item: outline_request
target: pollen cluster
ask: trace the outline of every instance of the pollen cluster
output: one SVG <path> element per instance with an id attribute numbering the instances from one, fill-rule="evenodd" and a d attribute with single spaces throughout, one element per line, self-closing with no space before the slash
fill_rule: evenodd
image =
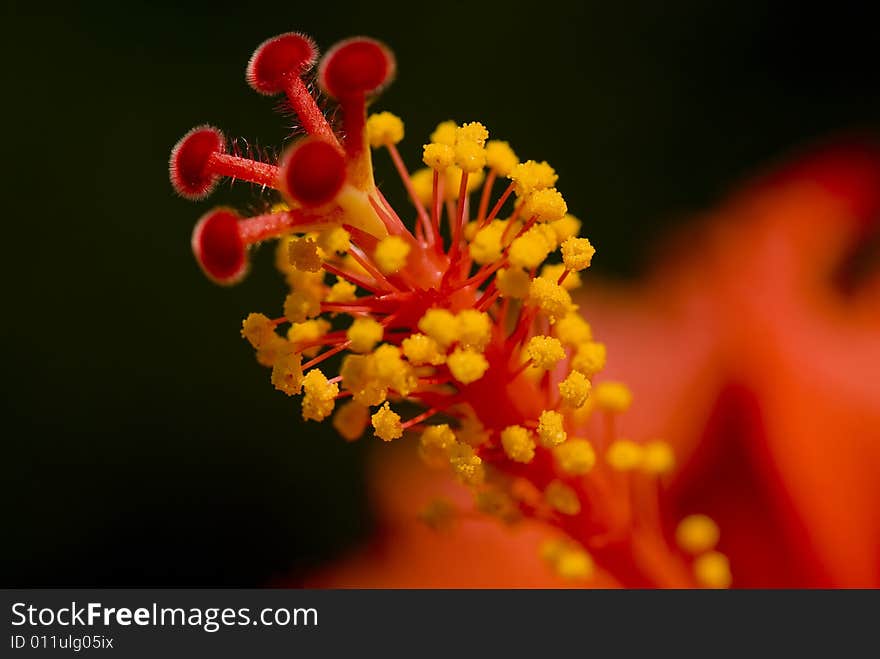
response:
<path id="1" fill-rule="evenodd" d="M 348 40 L 331 49 L 318 64 L 317 85 L 340 106 L 334 122 L 308 91 L 318 48 L 304 35 L 290 33 L 268 40 L 256 50 L 247 68 L 248 84 L 262 95 L 282 94 L 299 121 L 300 133 L 276 163 L 253 160 L 230 153 L 220 130 L 206 125 L 187 132 L 171 153 L 171 181 L 181 196 L 203 198 L 224 178 L 252 182 L 264 190 L 266 212 L 247 218 L 226 207 L 208 211 L 197 224 L 191 243 L 198 263 L 210 279 L 232 285 L 246 275 L 250 249 L 269 240 L 277 240 L 276 263 L 290 290 L 275 310 L 248 315 L 240 330 L 281 395 L 299 398 L 304 421 L 328 420 L 348 442 L 369 434 L 387 442 L 414 437 L 427 464 L 449 468 L 460 482 L 473 490 L 477 509 L 512 523 L 524 517 L 538 518 L 569 536 L 547 559 L 562 577 L 587 581 L 604 568 L 600 554 L 609 537 L 625 544 L 650 536 L 652 550 L 687 555 L 707 534 L 692 524 L 681 531 L 681 551 L 657 543 L 664 530 L 629 497 L 633 487 L 655 493 L 661 478 L 674 468 L 674 456 L 666 442 L 640 443 L 616 437 L 613 419 L 631 406 L 632 395 L 622 383 L 600 381 L 607 354 L 571 297 L 596 252 L 557 186 L 560 176 L 546 161 L 521 160 L 507 141 L 492 139 L 483 123 L 442 121 L 427 140 L 406 150 L 422 164 L 411 171 L 398 148 L 406 136 L 403 119 L 385 110 L 368 116 L 367 107 L 397 70 L 389 48 L 367 37 Z M 373 151 L 393 163 L 410 204 L 394 209 L 373 179 Z M 723 585 L 722 560 L 703 551 L 694 567 L 694 585 Z M 616 576 L 622 583 L 676 585 L 634 563 Z"/>

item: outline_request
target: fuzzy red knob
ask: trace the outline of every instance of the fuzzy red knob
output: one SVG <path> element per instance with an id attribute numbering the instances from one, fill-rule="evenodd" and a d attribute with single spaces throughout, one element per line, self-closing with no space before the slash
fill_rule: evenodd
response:
<path id="1" fill-rule="evenodd" d="M 396 63 L 392 52 L 381 42 L 364 37 L 357 37 L 337 43 L 324 57 L 319 68 L 319 83 L 328 94 L 339 99 L 376 93 L 393 78 L 396 68 Z"/>
<path id="2" fill-rule="evenodd" d="M 279 178 L 282 191 L 295 201 L 305 206 L 319 206 L 330 202 L 341 191 L 346 179 L 346 165 L 345 158 L 337 147 L 321 139 L 306 138 L 293 146 L 282 159 Z"/>
<path id="3" fill-rule="evenodd" d="M 318 55 L 318 50 L 314 42 L 307 36 L 292 32 L 273 37 L 262 43 L 251 56 L 246 71 L 247 83 L 257 92 L 266 95 L 272 95 L 286 91 L 292 79 L 300 77 L 314 65 Z"/>
<path id="4" fill-rule="evenodd" d="M 203 198 L 211 192 L 219 176 L 208 167 L 211 156 L 216 153 L 223 153 L 225 148 L 225 138 L 218 128 L 206 125 L 192 129 L 179 140 L 172 150 L 169 163 L 170 180 L 177 193 L 186 198 L 196 200 Z"/>
<path id="5" fill-rule="evenodd" d="M 242 279 L 247 270 L 246 246 L 239 232 L 239 216 L 229 208 L 216 208 L 203 215 L 195 226 L 192 237 L 192 248 L 197 261 L 208 277 L 218 283 L 227 285 L 236 283 Z"/>

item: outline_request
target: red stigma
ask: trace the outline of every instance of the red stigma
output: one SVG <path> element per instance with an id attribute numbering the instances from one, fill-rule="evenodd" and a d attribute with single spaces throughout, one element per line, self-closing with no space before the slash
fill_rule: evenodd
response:
<path id="1" fill-rule="evenodd" d="M 375 40 L 363 37 L 357 37 L 340 42 L 327 53 L 321 63 L 319 73 L 319 84 L 332 96 L 339 99 L 375 93 L 391 80 L 395 72 L 396 66 L 395 60 L 390 50 L 383 44 Z"/>
<path id="2" fill-rule="evenodd" d="M 247 269 L 245 246 L 239 231 L 239 217 L 234 211 L 224 208 L 216 208 L 203 215 L 194 228 L 192 239 L 193 251 L 200 266 L 209 277 L 220 284 L 234 284 L 243 277 Z"/>
<path id="3" fill-rule="evenodd" d="M 279 177 L 283 192 L 296 201 L 305 206 L 319 206 L 331 202 L 342 188 L 346 179 L 346 164 L 344 156 L 336 147 L 322 140 L 306 138 L 292 147 L 283 158 Z"/>
<path id="4" fill-rule="evenodd" d="M 313 66 L 318 56 L 317 47 L 311 39 L 299 33 L 291 32 L 268 39 L 255 50 L 247 66 L 246 74 L 249 85 L 260 94 L 271 95 L 286 91 L 292 80 L 301 76 Z"/>
<path id="5" fill-rule="evenodd" d="M 175 145 L 171 153 L 169 165 L 171 182 L 177 193 L 186 198 L 196 200 L 203 198 L 209 194 L 218 178 L 209 165 L 209 160 L 213 154 L 223 152 L 225 148 L 225 138 L 219 130 L 211 126 L 200 126 L 189 131 Z"/>

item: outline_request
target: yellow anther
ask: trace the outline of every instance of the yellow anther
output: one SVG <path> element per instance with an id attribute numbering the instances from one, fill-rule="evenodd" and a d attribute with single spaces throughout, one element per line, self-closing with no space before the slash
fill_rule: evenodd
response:
<path id="1" fill-rule="evenodd" d="M 548 188 L 534 191 L 527 195 L 522 205 L 522 209 L 521 213 L 524 218 L 537 218 L 537 222 L 553 222 L 562 219 L 565 215 L 567 211 L 567 205 L 561 194 L 554 188 Z"/>
<path id="2" fill-rule="evenodd" d="M 333 426 L 342 437 L 348 441 L 354 441 L 360 438 L 363 434 L 370 419 L 369 408 L 353 400 L 351 400 L 340 406 L 333 418 Z"/>
<path id="3" fill-rule="evenodd" d="M 256 358 L 258 363 L 266 367 L 274 367 L 276 361 L 291 351 L 291 345 L 289 341 L 279 336 L 273 332 L 260 348 L 256 349 Z"/>
<path id="4" fill-rule="evenodd" d="M 552 167 L 546 162 L 539 163 L 529 160 L 514 167 L 508 176 L 515 182 L 515 192 L 517 196 L 521 197 L 534 191 L 553 187 L 557 181 L 558 177 Z"/>
<path id="5" fill-rule="evenodd" d="M 486 143 L 486 164 L 500 176 L 504 177 L 508 176 L 519 163 L 518 157 L 506 141 L 492 140 Z"/>
<path id="6" fill-rule="evenodd" d="M 305 321 L 309 318 L 317 316 L 320 312 L 320 296 L 313 291 L 308 289 L 301 289 L 293 292 L 286 297 L 283 308 L 284 316 L 292 323 L 300 323 Z"/>
<path id="7" fill-rule="evenodd" d="M 330 323 L 322 318 L 318 318 L 300 323 L 292 324 L 289 329 L 287 335 L 288 339 L 291 343 L 300 345 L 312 343 L 324 336 L 330 328 Z M 307 356 L 314 356 L 320 348 L 319 344 L 303 350 L 303 354 Z"/>
<path id="8" fill-rule="evenodd" d="M 271 377 L 271 382 L 275 388 L 290 396 L 299 394 L 302 388 L 303 374 L 301 366 L 301 355 L 293 350 L 293 346 L 288 343 L 288 349 L 279 354 L 274 361 Z"/>
<path id="9" fill-rule="evenodd" d="M 544 498 L 547 504 L 557 511 L 564 515 L 572 516 L 578 514 L 581 510 L 581 503 L 575 490 L 557 479 L 549 483 L 544 492 Z"/>
<path id="10" fill-rule="evenodd" d="M 382 387 L 394 389 L 403 396 L 409 395 L 417 386 L 417 379 L 411 365 L 403 360 L 400 348 L 390 344 L 383 344 L 378 347 L 370 357 L 371 361 L 371 372 L 375 379 Z"/>
<path id="11" fill-rule="evenodd" d="M 536 307 L 547 316 L 551 323 L 554 323 L 576 309 L 568 292 L 555 282 L 539 277 L 531 281 L 528 296 L 528 301 L 531 305 Z"/>
<path id="12" fill-rule="evenodd" d="M 289 258 L 291 265 L 297 269 L 308 272 L 317 272 L 322 269 L 323 261 L 318 252 L 318 245 L 312 238 L 299 238 L 291 241 L 289 245 Z"/>
<path id="13" fill-rule="evenodd" d="M 456 437 L 454 433 L 447 424 L 441 424 L 427 427 L 421 435 L 419 451 L 420 455 L 424 462 L 430 466 L 437 467 L 446 466 L 449 462 L 450 451 L 456 443 Z"/>
<path id="14" fill-rule="evenodd" d="M 457 436 L 460 441 L 474 447 L 484 444 L 489 438 L 489 434 L 485 429 L 482 423 L 474 416 L 469 415 L 464 417 L 457 431 Z"/>
<path id="15" fill-rule="evenodd" d="M 305 393 L 302 403 L 302 413 L 304 420 L 322 421 L 332 413 L 335 403 L 335 398 L 340 389 L 336 383 L 331 384 L 319 369 L 311 369 L 302 380 L 302 386 Z"/>
<path id="16" fill-rule="evenodd" d="M 343 359 L 340 369 L 343 386 L 352 393 L 354 400 L 365 406 L 372 406 L 381 404 L 386 399 L 388 386 L 382 383 L 375 374 L 375 360 L 372 355 L 359 355 L 349 354 Z"/>
<path id="17" fill-rule="evenodd" d="M 578 235 L 581 227 L 581 222 L 571 214 L 567 214 L 559 220 L 550 223 L 549 226 L 553 229 L 556 234 L 558 243 L 561 243 L 568 239 Z"/>
<path id="18" fill-rule="evenodd" d="M 449 460 L 454 472 L 461 482 L 465 484 L 474 486 L 482 483 L 484 479 L 485 471 L 480 457 L 476 455 L 473 448 L 467 444 L 456 443 L 450 448 L 449 455 Z"/>
<path id="19" fill-rule="evenodd" d="M 501 433 L 501 442 L 506 455 L 513 461 L 523 463 L 530 463 L 534 457 L 536 445 L 532 434 L 524 427 L 517 425 L 513 425 L 505 428 Z"/>
<path id="20" fill-rule="evenodd" d="M 446 358 L 445 354 L 440 348 L 439 344 L 432 338 L 424 334 L 416 333 L 403 340 L 401 346 L 404 354 L 411 364 L 418 366 L 427 364 L 434 365 L 439 365 L 445 362 Z"/>
<path id="21" fill-rule="evenodd" d="M 489 314 L 472 309 L 467 309 L 458 313 L 456 317 L 459 345 L 464 348 L 469 348 L 479 352 L 483 351 L 491 338 L 492 323 Z"/>
<path id="22" fill-rule="evenodd" d="M 522 299 L 528 296 L 531 280 L 528 273 L 520 268 L 502 268 L 497 272 L 495 281 L 498 289 L 504 297 L 515 299 Z"/>
<path id="23" fill-rule="evenodd" d="M 454 148 L 455 160 L 455 164 L 463 171 L 471 174 L 483 169 L 486 163 L 486 153 L 484 148 L 475 142 L 466 141 L 456 144 Z"/>
<path id="24" fill-rule="evenodd" d="M 675 537 L 677 545 L 683 550 L 692 554 L 699 554 L 714 548 L 720 538 L 720 531 L 716 523 L 708 515 L 694 514 L 683 518 L 676 528 Z"/>
<path id="25" fill-rule="evenodd" d="M 475 494 L 475 506 L 478 511 L 487 515 L 497 518 L 506 523 L 512 523 L 519 520 L 522 516 L 521 512 L 517 504 L 507 492 L 497 488 L 483 489 Z"/>
<path id="26" fill-rule="evenodd" d="M 340 226 L 326 229 L 320 232 L 317 239 L 318 247 L 323 250 L 326 254 L 342 254 L 347 252 L 350 246 L 350 236 L 349 232 Z"/>
<path id="27" fill-rule="evenodd" d="M 658 475 L 669 473 L 675 467 L 675 455 L 670 445 L 666 442 L 658 440 L 654 440 L 645 444 L 643 448 L 643 453 L 642 468 L 647 472 L 651 474 Z"/>
<path id="28" fill-rule="evenodd" d="M 611 443 L 606 452 L 605 457 L 606 462 L 613 468 L 620 471 L 629 471 L 637 468 L 642 462 L 643 453 L 642 446 L 630 440 L 620 439 Z"/>
<path id="29" fill-rule="evenodd" d="M 455 133 L 456 144 L 469 142 L 477 144 L 481 148 L 485 146 L 487 140 L 489 135 L 488 131 L 484 125 L 479 122 L 471 122 L 456 128 Z"/>
<path id="30" fill-rule="evenodd" d="M 356 300 L 356 285 L 338 277 L 337 280 L 330 288 L 325 299 L 328 303 L 346 303 Z"/>
<path id="31" fill-rule="evenodd" d="M 423 146 L 423 163 L 433 170 L 440 172 L 444 171 L 454 163 L 455 159 L 455 152 L 453 147 L 446 144 L 436 143 L 432 142 Z"/>
<path id="32" fill-rule="evenodd" d="M 565 473 L 571 475 L 582 475 L 588 473 L 594 466 L 596 459 L 595 451 L 592 446 L 586 439 L 578 438 L 572 438 L 552 449 L 555 459 L 560 469 Z"/>
<path id="33" fill-rule="evenodd" d="M 567 434 L 564 428 L 564 417 L 558 412 L 550 410 L 543 410 L 540 415 L 537 429 L 537 433 L 543 447 L 550 448 L 562 444 L 567 439 Z"/>
<path id="34" fill-rule="evenodd" d="M 594 394 L 595 405 L 600 409 L 612 412 L 624 412 L 629 408 L 632 402 L 632 394 L 629 388 L 625 384 L 618 382 L 610 382 L 606 381 L 601 383 L 596 386 Z"/>
<path id="35" fill-rule="evenodd" d="M 567 405 L 573 408 L 579 408 L 584 405 L 589 397 L 591 389 L 591 383 L 580 371 L 572 370 L 564 380 L 559 383 L 558 388 L 561 396 Z"/>
<path id="36" fill-rule="evenodd" d="M 590 325 L 578 313 L 571 313 L 558 320 L 553 329 L 556 335 L 564 345 L 571 346 L 579 346 L 590 342 L 592 338 L 592 331 Z M 581 371 L 588 375 L 593 372 Z M 601 363 L 604 365 L 604 356 Z"/>
<path id="37" fill-rule="evenodd" d="M 568 272 L 561 285 L 566 291 L 571 291 L 581 286 L 582 282 L 578 272 L 568 271 L 564 264 L 546 264 L 541 268 L 540 276 L 553 281 L 558 281 L 563 273 Z"/>
<path id="38" fill-rule="evenodd" d="M 429 309 L 418 322 L 418 329 L 436 341 L 439 346 L 444 349 L 450 345 L 457 339 L 458 329 L 458 324 L 454 315 L 449 311 L 445 309 Z"/>
<path id="39" fill-rule="evenodd" d="M 477 264 L 483 265 L 497 261 L 502 257 L 502 246 L 501 239 L 506 226 L 504 222 L 495 220 L 477 232 L 470 241 L 469 248 L 470 255 Z"/>
<path id="40" fill-rule="evenodd" d="M 272 340 L 272 336 L 277 337 L 274 330 L 274 323 L 266 316 L 259 313 L 251 313 L 245 319 L 242 324 L 241 334 L 251 345 L 254 349 L 259 349 Z"/>
<path id="41" fill-rule="evenodd" d="M 455 379 L 463 384 L 470 384 L 482 378 L 489 366 L 488 362 L 482 354 L 471 349 L 456 348 L 454 352 L 447 357 L 447 365 L 451 373 Z"/>
<path id="42" fill-rule="evenodd" d="M 606 361 L 606 348 L 603 343 L 592 341 L 585 343 L 579 344 L 572 360 L 572 368 L 581 372 L 589 377 L 600 371 L 605 367 Z"/>
<path id="43" fill-rule="evenodd" d="M 351 342 L 350 348 L 353 352 L 362 353 L 370 352 L 382 339 L 384 332 L 384 328 L 381 323 L 369 317 L 360 317 L 355 319 L 353 323 L 347 331 L 347 338 Z"/>
<path id="44" fill-rule="evenodd" d="M 548 244 L 543 232 L 534 227 L 522 235 L 514 239 L 508 252 L 508 260 L 513 266 L 531 270 L 539 266 L 554 248 Z"/>
<path id="45" fill-rule="evenodd" d="M 425 206 L 430 206 L 433 198 L 433 179 L 434 173 L 432 169 L 428 168 L 420 168 L 411 174 L 411 179 L 414 191 L 420 202 Z"/>
<path id="46" fill-rule="evenodd" d="M 457 124 L 451 120 L 450 120 L 439 123 L 435 130 L 430 136 L 431 141 L 435 143 L 439 143 L 451 146 L 455 144 L 456 140 Z"/>
<path id="47" fill-rule="evenodd" d="M 378 113 L 372 115 L 367 119 L 366 128 L 367 134 L 370 145 L 374 148 L 391 144 L 397 144 L 404 138 L 404 126 L 402 121 L 398 116 L 386 111 Z"/>
<path id="48" fill-rule="evenodd" d="M 533 336 L 526 345 L 526 351 L 534 366 L 541 369 L 547 370 L 552 369 L 561 360 L 565 357 L 565 351 L 562 345 L 558 339 L 547 336 Z"/>
<path id="49" fill-rule="evenodd" d="M 386 441 L 390 441 L 402 437 L 403 433 L 403 428 L 399 415 L 391 410 L 387 400 L 382 407 L 377 412 L 372 415 L 371 420 L 375 435 Z"/>
<path id="50" fill-rule="evenodd" d="M 562 257 L 566 268 L 572 271 L 579 271 L 589 267 L 595 250 L 588 239 L 584 238 L 570 238 L 561 244 Z"/>
<path id="51" fill-rule="evenodd" d="M 444 199 L 448 201 L 451 200 L 457 200 L 459 196 L 462 176 L 462 169 L 454 165 L 445 170 L 444 176 L 445 178 Z M 469 174 L 466 185 L 466 192 L 470 193 L 477 189 L 481 186 L 485 176 L 483 169 Z"/>
<path id="52" fill-rule="evenodd" d="M 397 272 L 405 266 L 407 258 L 411 250 L 411 245 L 402 238 L 395 235 L 391 235 L 382 239 L 377 245 L 374 252 L 374 258 L 377 265 L 384 274 L 392 274 Z"/>
<path id="53" fill-rule="evenodd" d="M 722 553 L 715 551 L 711 551 L 696 558 L 694 562 L 693 569 L 694 576 L 698 584 L 704 588 L 721 589 L 725 589 L 729 588 L 732 582 L 732 577 L 728 558 Z"/>
<path id="54" fill-rule="evenodd" d="M 557 560 L 555 566 L 557 572 L 559 576 L 567 580 L 578 581 L 588 580 L 594 573 L 595 568 L 594 563 L 590 555 L 582 548 L 564 550 Z"/>

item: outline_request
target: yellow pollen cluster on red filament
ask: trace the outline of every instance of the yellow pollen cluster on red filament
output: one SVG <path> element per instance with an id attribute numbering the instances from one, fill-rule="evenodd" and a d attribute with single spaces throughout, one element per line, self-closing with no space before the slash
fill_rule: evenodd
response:
<path id="1" fill-rule="evenodd" d="M 605 579 L 625 585 L 726 585 L 723 555 L 709 546 L 690 567 L 692 548 L 708 534 L 691 525 L 681 534 L 683 548 L 670 547 L 657 512 L 657 490 L 674 466 L 674 455 L 666 442 L 639 443 L 617 437 L 614 420 L 630 406 L 632 395 L 623 383 L 593 381 L 605 366 L 606 352 L 571 297 L 596 252 L 590 241 L 578 235 L 582 223 L 570 214 L 554 168 L 541 160 L 520 160 L 508 142 L 492 139 L 483 123 L 442 121 L 427 141 L 407 147 L 405 153 L 422 164 L 410 170 L 397 146 L 406 142 L 404 121 L 388 111 L 367 114 L 367 107 L 393 76 L 397 66 L 388 47 L 367 37 L 342 41 L 320 58 L 314 42 L 299 33 L 287 33 L 260 44 L 247 66 L 247 83 L 260 94 L 284 96 L 302 131 L 277 161 L 253 160 L 237 153 L 218 129 L 205 125 L 189 131 L 171 151 L 171 183 L 182 196 L 196 199 L 210 194 L 221 179 L 251 182 L 262 190 L 266 211 L 248 218 L 225 206 L 210 210 L 198 221 L 191 240 L 196 260 L 209 278 L 226 285 L 244 278 L 253 246 L 277 240 L 276 263 L 290 290 L 274 311 L 249 314 L 241 328 L 278 392 L 300 399 L 304 420 L 330 421 L 348 442 L 370 434 L 386 442 L 416 437 L 427 463 L 448 468 L 475 494 L 476 508 L 512 523 L 526 516 L 542 520 L 567 535 L 563 550 L 552 552 L 552 565 L 563 578 L 588 579 L 615 565 Z M 388 158 L 398 174 L 409 204 L 393 208 L 373 178 L 373 157 Z M 317 86 L 340 107 L 331 116 L 310 92 L 317 62 Z M 614 550 L 632 560 L 604 560 Z M 676 568 L 658 572 L 658 564 Z"/>

